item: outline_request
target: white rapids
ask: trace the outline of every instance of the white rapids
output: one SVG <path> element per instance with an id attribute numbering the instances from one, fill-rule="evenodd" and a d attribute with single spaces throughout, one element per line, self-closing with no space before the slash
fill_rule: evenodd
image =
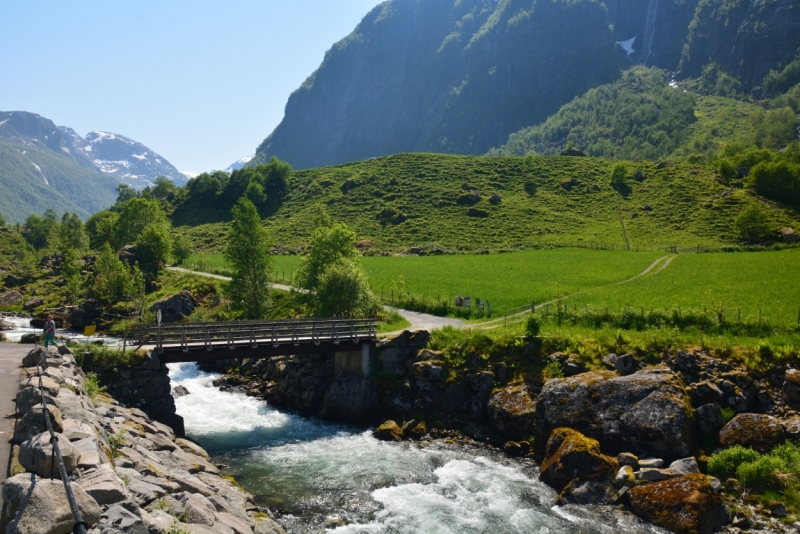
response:
<path id="1" fill-rule="evenodd" d="M 238 393 L 221 392 L 210 383 L 219 375 L 201 372 L 195 364 L 169 364 L 172 384 L 184 386 L 190 394 L 176 399 L 177 412 L 184 417 L 187 434 L 204 446 L 215 459 L 230 466 L 228 470 L 244 488 L 254 495 L 259 505 L 270 508 L 289 532 L 377 533 L 538 533 L 621 532 L 644 533 L 662 532 L 629 516 L 616 516 L 606 508 L 594 511 L 586 507 L 555 507 L 556 493 L 538 480 L 538 469 L 532 462 L 511 460 L 491 449 L 462 447 L 435 442 L 427 447 L 409 443 L 386 443 L 373 438 L 370 431 L 323 422 L 276 410 L 263 402 Z"/>

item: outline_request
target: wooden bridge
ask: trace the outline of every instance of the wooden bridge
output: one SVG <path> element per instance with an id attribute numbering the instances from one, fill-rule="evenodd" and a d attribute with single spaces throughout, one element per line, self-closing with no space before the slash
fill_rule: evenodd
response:
<path id="1" fill-rule="evenodd" d="M 163 363 L 194 362 L 243 358 L 262 358 L 280 355 L 291 355 L 325 353 L 334 353 L 341 354 L 362 352 L 359 364 L 363 373 L 368 374 L 369 346 L 377 340 L 376 319 L 337 320 L 333 319 L 288 319 L 290 320 L 213 322 L 205 323 L 179 323 L 136 325 L 126 337 L 126 344 L 152 349 Z"/>

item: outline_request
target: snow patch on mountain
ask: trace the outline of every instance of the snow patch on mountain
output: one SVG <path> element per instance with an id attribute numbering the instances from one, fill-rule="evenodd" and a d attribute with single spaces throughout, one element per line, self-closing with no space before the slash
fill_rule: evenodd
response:
<path id="1" fill-rule="evenodd" d="M 226 168 L 224 172 L 232 172 L 242 168 L 249 162 L 254 158 L 254 154 L 249 156 L 246 156 L 239 159 Z"/>

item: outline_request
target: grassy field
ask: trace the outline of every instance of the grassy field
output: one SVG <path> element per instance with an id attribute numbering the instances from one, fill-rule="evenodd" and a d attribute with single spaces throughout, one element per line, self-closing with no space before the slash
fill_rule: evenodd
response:
<path id="1" fill-rule="evenodd" d="M 731 224 L 746 204 L 755 202 L 749 191 L 738 189 L 729 190 L 717 182 L 712 168 L 679 163 L 660 166 L 653 162 L 628 162 L 630 192 L 622 199 L 610 186 L 610 173 L 616 161 L 607 159 L 551 156 L 507 157 L 479 157 L 425 154 L 401 154 L 360 162 L 292 173 L 287 185 L 287 195 L 278 209 L 262 215 L 276 245 L 286 249 L 301 251 L 308 241 L 319 205 L 323 205 L 334 219 L 344 222 L 356 231 L 365 255 L 384 251 L 403 252 L 413 247 L 438 248 L 453 251 L 507 251 L 544 242 L 577 243 L 600 242 L 620 247 L 625 245 L 621 219 L 633 248 L 676 245 L 684 247 L 729 245 L 738 241 Z M 222 251 L 229 226 L 227 222 L 182 227 L 198 249 L 211 253 Z M 800 215 L 765 201 L 777 225 L 800 227 Z M 207 219 L 225 221 L 230 216 L 208 207 Z"/>
<path id="2" fill-rule="evenodd" d="M 800 248 L 776 251 L 740 253 L 678 254 L 664 270 L 653 272 L 629 283 L 595 290 L 567 299 L 579 309 L 587 307 L 601 309 L 608 307 L 618 313 L 628 305 L 635 311 L 664 310 L 703 311 L 712 312 L 720 308 L 724 309 L 724 316 L 729 320 L 738 320 L 738 311 L 741 307 L 743 321 L 758 321 L 760 309 L 763 321 L 779 325 L 797 324 L 800 307 Z"/>
<path id="3" fill-rule="evenodd" d="M 645 276 L 619 285 L 614 284 L 639 274 L 664 253 L 584 250 L 580 249 L 528 250 L 504 254 L 431 256 L 363 257 L 361 261 L 368 275 L 375 294 L 387 300 L 393 295 L 398 301 L 400 287 L 417 299 L 424 297 L 426 301 L 446 300 L 452 304 L 456 295 L 476 297 L 490 300 L 495 316 L 509 309 L 583 291 L 564 300 L 573 309 L 619 313 L 627 308 L 636 312 L 651 311 L 715 312 L 721 309 L 727 320 L 738 319 L 738 311 L 741 307 L 743 321 L 761 320 L 778 325 L 796 324 L 800 307 L 800 248 L 774 251 L 684 254 L 672 255 L 668 265 L 660 264 Z M 276 256 L 274 265 L 278 282 L 287 282 L 299 265 L 301 256 Z M 206 270 L 227 273 L 222 255 L 205 254 Z M 197 267 L 196 255 L 186 265 Z"/>
<path id="4" fill-rule="evenodd" d="M 396 301 L 401 299 L 400 288 L 405 300 L 409 293 L 414 297 L 430 301 L 445 300 L 452 305 L 457 295 L 490 300 L 495 314 L 511 308 L 529 305 L 531 300 L 538 302 L 555 297 L 562 292 L 571 293 L 583 289 L 599 287 L 635 276 L 664 253 L 640 252 L 598 251 L 575 249 L 557 249 L 553 250 L 527 250 L 504 254 L 388 257 L 362 257 L 361 261 L 375 294 L 390 301 L 394 289 Z M 274 266 L 277 282 L 288 281 L 289 276 L 297 270 L 301 256 L 274 256 Z M 223 256 L 216 254 L 205 254 L 206 271 L 228 273 Z M 187 261 L 187 267 L 197 266 L 200 260 L 196 254 Z"/>

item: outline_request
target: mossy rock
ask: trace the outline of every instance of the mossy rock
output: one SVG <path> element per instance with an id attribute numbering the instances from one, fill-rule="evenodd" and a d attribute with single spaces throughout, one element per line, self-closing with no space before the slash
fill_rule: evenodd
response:
<path id="1" fill-rule="evenodd" d="M 398 424 L 398 423 L 392 420 L 388 420 L 383 423 L 373 432 L 373 436 L 378 439 L 384 441 L 402 441 L 403 437 L 403 430 Z"/>
<path id="2" fill-rule="evenodd" d="M 752 448 L 762 453 L 766 452 L 784 441 L 786 437 L 784 430 L 779 420 L 774 417 L 765 414 L 743 413 L 735 417 L 723 427 L 719 434 L 720 443 L 725 447 L 736 445 Z"/>
<path id="3" fill-rule="evenodd" d="M 704 534 L 713 532 L 727 521 L 728 513 L 721 496 L 711 485 L 703 474 L 692 474 L 668 480 L 634 487 L 628 493 L 631 510 L 641 518 L 678 534 Z"/>
<path id="4" fill-rule="evenodd" d="M 546 455 L 541 465 L 541 479 L 559 492 L 578 479 L 583 480 L 590 479 L 604 479 L 614 475 L 619 468 L 618 462 L 613 458 L 602 454 L 597 440 L 587 437 L 575 430 L 567 428 L 559 428 L 552 431 L 546 447 Z"/>

